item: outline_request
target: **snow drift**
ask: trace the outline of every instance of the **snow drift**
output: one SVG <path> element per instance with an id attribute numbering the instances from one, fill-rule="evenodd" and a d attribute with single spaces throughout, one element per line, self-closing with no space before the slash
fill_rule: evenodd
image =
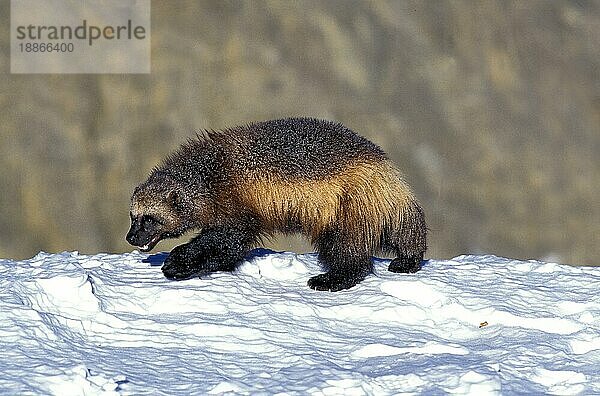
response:
<path id="1" fill-rule="evenodd" d="M 418 274 L 396 274 L 386 271 L 388 260 L 375 260 L 375 273 L 352 289 L 335 293 L 313 291 L 306 286 L 307 279 L 321 271 L 314 254 L 277 253 L 258 248 L 234 273 L 219 273 L 178 283 L 166 280 L 159 269 L 166 254 L 80 255 L 76 252 L 56 254 L 43 253 L 24 261 L 0 260 L 0 392 L 14 394 L 225 394 L 335 394 L 460 393 L 487 394 L 506 393 L 600 394 L 600 268 L 573 267 L 534 261 L 517 261 L 491 256 L 461 256 L 451 260 L 429 260 Z"/>

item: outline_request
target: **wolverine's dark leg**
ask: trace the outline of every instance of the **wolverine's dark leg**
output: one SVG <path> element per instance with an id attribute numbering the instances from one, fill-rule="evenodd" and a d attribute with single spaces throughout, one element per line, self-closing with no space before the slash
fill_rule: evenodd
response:
<path id="1" fill-rule="evenodd" d="M 232 271 L 245 255 L 256 241 L 258 236 L 257 228 L 246 227 L 242 225 L 207 228 L 188 243 L 175 247 L 165 261 L 162 270 L 165 276 L 170 279 L 181 280 L 217 271 Z"/>
<path id="2" fill-rule="evenodd" d="M 424 242 L 414 245 L 408 244 L 404 244 L 396 238 L 390 240 L 389 238 L 382 247 L 384 251 L 393 252 L 397 257 L 391 261 L 388 268 L 389 271 L 397 273 L 417 273 L 421 268 L 421 263 L 423 260 L 425 249 Z"/>
<path id="3" fill-rule="evenodd" d="M 328 272 L 310 278 L 308 282 L 308 286 L 316 290 L 335 291 L 351 288 L 364 279 L 366 275 L 370 273 L 372 268 L 371 258 L 367 252 L 362 250 L 346 236 L 341 233 L 337 230 L 329 230 L 322 233 L 317 240 L 316 243 L 320 261 L 326 266 Z"/>
<path id="4" fill-rule="evenodd" d="M 391 262 L 388 268 L 389 271 L 399 273 L 414 273 L 420 270 L 422 261 L 427 247 L 426 242 L 427 229 L 422 208 L 415 203 L 406 207 L 398 227 L 385 229 L 381 237 L 383 251 L 392 252 L 397 256 Z"/>

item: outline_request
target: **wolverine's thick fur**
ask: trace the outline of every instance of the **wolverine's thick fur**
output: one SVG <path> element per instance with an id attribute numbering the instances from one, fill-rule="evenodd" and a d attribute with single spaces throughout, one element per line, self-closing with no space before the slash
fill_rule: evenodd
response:
<path id="1" fill-rule="evenodd" d="M 418 270 L 426 248 L 426 229 L 423 211 L 401 175 L 380 148 L 340 124 L 309 118 L 295 118 L 262 122 L 220 131 L 212 131 L 187 142 L 152 172 L 148 180 L 137 187 L 133 195 L 131 208 L 132 226 L 127 238 L 132 244 L 150 249 L 161 239 L 178 236 L 193 228 L 201 229 L 200 234 L 189 242 L 174 249 L 162 268 L 167 277 L 178 279 L 218 270 L 231 270 L 262 237 L 278 232 L 301 232 L 311 239 L 328 271 L 309 280 L 309 286 L 321 290 L 338 290 L 354 286 L 371 271 L 371 255 L 389 251 L 397 256 L 388 269 L 397 272 L 414 272 Z"/>

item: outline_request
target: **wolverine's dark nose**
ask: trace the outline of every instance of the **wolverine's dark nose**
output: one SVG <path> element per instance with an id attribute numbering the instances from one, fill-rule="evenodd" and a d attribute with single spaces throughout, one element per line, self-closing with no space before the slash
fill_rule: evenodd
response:
<path id="1" fill-rule="evenodd" d="M 130 244 L 136 246 L 138 245 L 137 234 L 139 232 L 140 226 L 140 221 L 137 219 L 132 219 L 132 223 L 129 231 L 126 237 L 126 241 Z"/>
<path id="2" fill-rule="evenodd" d="M 135 232 L 133 226 L 132 226 L 129 231 L 126 237 L 127 242 L 132 245 L 137 246 L 137 244 Z"/>
<path id="3" fill-rule="evenodd" d="M 134 240 L 134 236 L 133 231 L 134 230 L 130 229 L 126 237 L 126 240 L 129 244 L 134 245 L 135 245 Z"/>

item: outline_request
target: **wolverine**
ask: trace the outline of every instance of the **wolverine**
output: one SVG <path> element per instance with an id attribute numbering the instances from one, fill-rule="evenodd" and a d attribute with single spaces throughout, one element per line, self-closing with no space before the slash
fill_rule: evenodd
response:
<path id="1" fill-rule="evenodd" d="M 131 227 L 125 239 L 147 253 L 162 239 L 181 237 L 186 231 L 197 230 L 198 234 L 187 243 L 173 248 L 161 268 L 167 278 L 177 280 L 187 279 L 217 271 L 233 271 L 251 249 L 275 233 L 301 233 L 310 239 L 326 272 L 308 279 L 308 286 L 316 290 L 335 291 L 351 288 L 364 279 L 372 270 L 372 256 L 383 252 L 395 256 L 388 268 L 391 272 L 414 273 L 420 269 L 426 247 L 427 229 L 423 210 L 400 172 L 378 146 L 339 123 L 311 118 L 289 118 L 255 123 L 217 131 L 206 131 L 189 140 L 152 170 L 147 180 L 134 189 L 130 207 Z"/>

